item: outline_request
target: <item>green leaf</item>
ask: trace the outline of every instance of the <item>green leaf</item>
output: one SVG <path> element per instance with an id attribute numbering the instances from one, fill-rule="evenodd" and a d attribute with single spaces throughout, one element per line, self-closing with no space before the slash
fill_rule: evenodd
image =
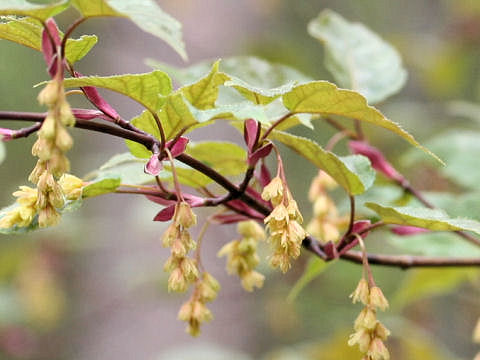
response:
<path id="1" fill-rule="evenodd" d="M 480 222 L 471 219 L 451 218 L 442 210 L 417 207 L 394 207 L 384 206 L 371 202 L 364 205 L 373 210 L 381 217 L 382 221 L 388 224 L 392 224 L 405 225 L 419 227 L 434 231 L 470 231 L 480 235 Z"/>
<path id="2" fill-rule="evenodd" d="M 409 272 L 399 287 L 391 302 L 393 307 L 400 309 L 413 302 L 430 297 L 450 293 L 462 283 L 466 281 L 475 279 L 479 275 L 479 270 L 475 269 L 414 269 Z"/>
<path id="3" fill-rule="evenodd" d="M 74 78 L 69 78 L 64 80 L 64 86 L 67 88 L 89 86 L 104 88 L 120 93 L 129 97 L 143 105 L 149 110 L 154 112 L 159 110 L 165 102 L 164 97 L 171 93 L 172 89 L 171 81 L 167 74 L 157 70 L 152 72 L 143 74 L 132 74 L 102 77 L 97 76 Z"/>
<path id="4" fill-rule="evenodd" d="M 312 79 L 294 68 L 281 64 L 271 63 L 265 60 L 255 57 L 249 56 L 238 56 L 222 59 L 219 66 L 219 70 L 233 77 L 240 79 L 254 87 L 265 89 L 270 89 L 278 87 L 290 82 L 302 82 L 311 81 Z M 150 59 L 145 62 L 153 68 L 163 70 L 176 79 L 179 83 L 183 85 L 197 81 L 200 77 L 209 72 L 214 62 L 210 61 L 202 62 L 186 68 L 180 68 L 169 65 Z"/>
<path id="5" fill-rule="evenodd" d="M 234 88 L 243 96 L 249 101 L 259 105 L 265 105 L 270 103 L 284 94 L 292 90 L 296 82 L 291 81 L 285 84 L 275 88 L 271 89 L 266 89 L 254 86 L 253 86 L 238 78 L 233 77 L 225 83 L 225 86 L 229 86 Z"/>
<path id="6" fill-rule="evenodd" d="M 6 152 L 4 143 L 0 141 L 0 165 L 5 160 L 6 156 Z"/>
<path id="7" fill-rule="evenodd" d="M 78 39 L 67 39 L 65 50 L 65 56 L 68 62 L 72 64 L 78 61 L 84 57 L 91 50 L 98 40 L 97 36 L 93 35 L 83 35 Z"/>
<path id="8" fill-rule="evenodd" d="M 295 284 L 290 291 L 287 297 L 287 301 L 291 303 L 295 301 L 302 290 L 312 281 L 325 271 L 327 267 L 331 262 L 327 262 L 312 256 L 309 260 L 307 265 L 301 277 L 297 280 Z"/>
<path id="9" fill-rule="evenodd" d="M 480 152 L 480 132 L 470 131 L 463 131 L 458 130 L 447 132 L 437 136 L 433 139 L 428 141 L 426 145 L 441 157 L 448 165 L 439 169 L 442 175 L 460 185 L 472 189 L 477 189 L 480 182 L 480 166 L 478 166 L 478 155 Z M 413 152 L 409 152 L 404 156 L 404 161 L 410 165 L 421 160 L 419 156 Z"/>
<path id="10" fill-rule="evenodd" d="M 219 90 L 219 86 L 224 84 L 229 78 L 226 74 L 219 72 L 219 68 L 220 60 L 213 63 L 210 73 L 191 85 L 186 86 L 180 89 L 186 98 L 192 105 L 201 110 L 209 109 L 213 108 L 218 97 Z"/>
<path id="11" fill-rule="evenodd" d="M 375 108 L 368 105 L 365 98 L 355 91 L 339 89 L 333 84 L 326 81 L 314 81 L 312 82 L 294 87 L 290 92 L 283 95 L 283 102 L 286 108 L 295 113 L 305 113 L 327 115 L 336 115 L 371 123 L 389 130 L 400 136 L 415 146 L 421 149 L 443 164 L 443 163 L 437 156 L 427 149 L 419 144 L 411 135 L 394 122 L 388 119 L 379 111 Z"/>
<path id="12" fill-rule="evenodd" d="M 376 103 L 399 91 L 406 83 L 407 73 L 403 67 L 400 55 L 394 48 L 365 26 L 359 23 L 350 23 L 338 14 L 330 10 L 323 10 L 318 17 L 310 22 L 308 26 L 309 34 L 324 44 L 326 50 L 325 63 L 326 68 L 331 72 L 339 86 L 357 91 L 364 95 L 369 103 Z"/>
<path id="13" fill-rule="evenodd" d="M 11 16 L 13 17 L 5 17 L 6 22 L 0 22 L 0 38 L 2 39 L 9 40 L 28 47 L 38 51 L 42 51 L 41 45 L 43 28 L 38 20 L 29 17 L 19 18 Z M 97 42 L 97 37 L 94 35 L 84 35 L 77 39 L 68 39 L 66 44 L 65 55 L 68 61 L 72 64 L 84 57 Z"/>
<path id="14" fill-rule="evenodd" d="M 149 183 L 154 181 L 154 178 L 150 175 L 144 173 L 144 166 L 146 161 L 135 157 L 129 153 L 116 154 L 97 170 L 87 176 L 84 180 L 89 181 L 94 181 L 106 179 L 120 179 L 120 183 L 124 184 L 139 185 Z M 160 174 L 164 174 L 167 172 L 163 172 Z"/>
<path id="15" fill-rule="evenodd" d="M 69 5 L 70 1 L 66 0 L 50 1 L 46 4 L 36 4 L 31 1 L 25 0 L 2 0 L 0 6 L 0 15 L 12 15 L 27 16 L 38 19 L 43 21 L 65 10 Z"/>
<path id="16" fill-rule="evenodd" d="M 189 143 L 186 152 L 189 155 L 204 163 L 224 175 L 238 175 L 244 173 L 247 168 L 246 160 L 247 158 L 247 154 L 245 150 L 236 144 L 228 142 L 205 141 L 203 142 Z"/>
<path id="17" fill-rule="evenodd" d="M 346 157 L 339 157 L 333 153 L 325 150 L 318 144 L 312 140 L 284 132 L 277 131 L 273 131 L 269 138 L 279 141 L 311 162 L 318 167 L 326 172 L 333 178 L 351 195 L 357 195 L 363 193 L 373 184 L 375 177 L 375 171 L 371 168 L 370 161 L 365 157 L 358 155 L 353 155 Z"/>
<path id="18" fill-rule="evenodd" d="M 41 36 L 43 28 L 38 20 L 29 17 L 19 18 L 12 16 L 10 17 L 0 18 L 0 38 L 7 40 L 12 41 L 39 51 L 41 50 Z M 1 21 L 6 20 L 6 23 Z"/>
<path id="19" fill-rule="evenodd" d="M 73 4 L 84 17 L 112 16 L 129 18 L 134 24 L 144 31 L 149 33 L 163 40 L 173 48 L 183 59 L 187 58 L 182 37 L 181 25 L 178 21 L 162 10 L 154 0 L 138 0 L 134 1 L 116 0 L 72 0 Z"/>
<path id="20" fill-rule="evenodd" d="M 87 198 L 109 193 L 113 192 L 120 186 L 121 182 L 120 176 L 115 178 L 110 177 L 106 177 L 104 178 L 99 178 L 95 179 L 92 183 L 84 187 L 82 191 L 82 197 Z"/>
<path id="21" fill-rule="evenodd" d="M 198 122 L 193 115 L 188 104 L 183 96 L 180 92 L 176 92 L 166 97 L 166 102 L 158 114 L 165 133 L 165 136 L 167 140 L 174 138 L 181 130 L 190 127 Z"/>
<path id="22" fill-rule="evenodd" d="M 160 136 L 160 132 L 156 123 L 152 115 L 149 111 L 143 111 L 140 115 L 134 118 L 130 121 L 133 125 L 142 130 L 152 135 L 159 140 Z M 139 158 L 143 158 L 148 159 L 152 155 L 151 151 L 147 149 L 144 145 L 138 143 L 130 140 L 124 140 L 131 153 L 135 156 Z"/>

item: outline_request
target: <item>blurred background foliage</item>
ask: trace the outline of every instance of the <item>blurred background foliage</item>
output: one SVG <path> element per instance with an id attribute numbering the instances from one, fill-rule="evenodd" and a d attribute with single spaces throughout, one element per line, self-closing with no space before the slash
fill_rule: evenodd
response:
<path id="1" fill-rule="evenodd" d="M 167 294 L 162 265 L 168 255 L 158 242 L 164 225 L 150 221 L 158 209 L 144 199 L 110 195 L 88 201 L 79 212 L 65 216 L 60 227 L 25 236 L 0 236 L 0 359 L 263 359 L 267 360 L 358 359 L 359 354 L 345 343 L 360 307 L 351 304 L 348 296 L 360 278 L 361 267 L 340 261 L 330 265 L 291 302 L 285 300 L 309 261 L 306 253 L 285 277 L 262 267 L 268 278 L 264 288 L 252 294 L 243 293 L 237 279 L 224 274 L 224 263 L 214 255 L 224 243 L 236 237 L 233 227 L 212 228 L 207 232 L 203 256 L 207 269 L 220 280 L 223 288 L 212 308 L 216 319 L 204 328 L 200 339 L 190 339 L 175 315 L 185 296 Z M 323 47 L 306 33 L 307 23 L 326 7 L 353 21 L 360 21 L 399 49 L 409 75 L 405 89 L 378 106 L 392 120 L 401 124 L 449 164 L 442 169 L 393 135 L 366 127 L 371 142 L 385 151 L 389 159 L 419 188 L 428 191 L 428 198 L 454 215 L 480 219 L 478 150 L 480 103 L 480 2 L 476 0 L 361 1 L 335 0 L 313 2 L 309 0 L 183 1 L 165 0 L 158 3 L 182 23 L 191 65 L 200 60 L 238 55 L 254 55 L 295 67 L 314 79 L 334 80 L 323 65 Z M 478 271 L 470 269 L 426 270 L 401 270 L 375 267 L 374 276 L 391 301 L 392 309 L 380 317 L 394 333 L 388 344 L 394 359 L 471 359 L 478 349 L 471 341 L 471 332 L 480 313 Z M 99 34 L 100 42 L 77 68 L 87 74 L 137 73 L 150 70 L 142 60 L 148 57 L 183 66 L 179 59 L 168 47 L 119 19 L 94 19 L 83 24 L 75 34 Z M 40 111 L 32 85 L 47 79 L 41 54 L 6 41 L 0 41 L 0 106 L 1 110 Z M 368 240 L 371 251 L 468 256 L 480 251 L 447 234 L 425 234 L 404 239 L 383 233 Z M 84 175 L 116 153 L 125 151 L 124 143 L 76 130 L 74 134 L 76 145 L 71 154 L 73 174 Z M 0 168 L 0 202 L 7 206 L 16 187 L 23 184 L 35 161 L 30 154 L 33 138 L 6 143 L 7 158 Z M 285 149 L 287 176 L 307 220 L 309 216 L 308 183 L 317 170 Z M 200 129 L 193 137 L 241 141 L 236 132 L 220 125 L 215 131 Z M 359 205 L 373 195 L 392 202 L 403 197 L 398 190 L 386 184 L 359 198 Z M 104 93 L 126 119 L 139 113 L 139 107 L 112 94 Z M 318 122 L 313 136 L 323 145 L 334 131 Z M 72 11 L 58 17 L 59 25 L 69 24 L 77 15 Z M 340 210 L 347 209 L 343 193 L 334 193 Z M 75 106 L 86 105 L 73 100 Z"/>

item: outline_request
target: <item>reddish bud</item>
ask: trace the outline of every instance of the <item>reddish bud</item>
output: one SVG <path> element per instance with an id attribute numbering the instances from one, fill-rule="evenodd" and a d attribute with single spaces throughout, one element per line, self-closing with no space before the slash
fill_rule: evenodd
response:
<path id="1" fill-rule="evenodd" d="M 43 29 L 42 36 L 42 50 L 45 61 L 48 67 L 48 71 L 52 78 L 55 76 L 57 70 L 56 51 L 56 47 L 61 45 L 61 40 L 58 28 L 53 18 L 50 18 L 45 21 L 46 28 Z"/>
<path id="2" fill-rule="evenodd" d="M 261 128 L 258 122 L 253 119 L 247 119 L 244 123 L 244 135 L 245 143 L 247 144 L 248 152 L 251 153 L 258 140 L 260 133 Z"/>
<path id="3" fill-rule="evenodd" d="M 83 120 L 91 120 L 97 118 L 103 119 L 108 121 L 112 119 L 106 116 L 100 111 L 92 109 L 72 109 L 72 112 L 75 118 Z"/>
<path id="4" fill-rule="evenodd" d="M 371 221 L 369 220 L 357 220 L 359 221 L 355 221 L 352 228 L 352 233 L 357 233 L 357 234 L 361 233 L 364 229 L 368 228 L 371 224 Z M 364 232 L 366 233 L 362 233 L 362 238 L 365 238 L 367 235 L 368 237 L 369 232 Z"/>
<path id="5" fill-rule="evenodd" d="M 145 165 L 144 168 L 144 172 L 151 175 L 156 176 L 159 174 L 163 167 L 161 162 L 158 157 L 158 154 L 153 154 Z"/>
<path id="6" fill-rule="evenodd" d="M 13 139 L 13 136 L 15 131 L 11 129 L 5 128 L 0 128 L 0 135 L 2 135 L 2 141 L 8 141 Z"/>
<path id="7" fill-rule="evenodd" d="M 366 156 L 370 161 L 373 168 L 378 171 L 382 173 L 387 177 L 393 180 L 401 182 L 404 180 L 403 176 L 397 172 L 393 166 L 388 162 L 380 150 L 363 141 L 350 141 L 348 145 L 352 153 Z"/>
<path id="8" fill-rule="evenodd" d="M 172 157 L 174 158 L 180 155 L 184 152 L 189 141 L 189 139 L 185 137 L 180 137 L 174 144 L 172 139 L 166 143 L 166 147 L 170 150 Z"/>
<path id="9" fill-rule="evenodd" d="M 403 236 L 415 235 L 423 233 L 430 231 L 429 230 L 422 228 L 411 226 L 403 225 L 399 225 L 401 226 L 395 226 L 391 228 L 391 230 L 394 234 L 398 235 Z"/>
<path id="10" fill-rule="evenodd" d="M 252 154 L 249 154 L 248 159 L 248 165 L 250 166 L 254 166 L 260 159 L 265 157 L 269 155 L 273 147 L 272 143 L 268 143 L 268 144 L 262 147 L 257 150 Z"/>
<path id="11" fill-rule="evenodd" d="M 98 90 L 94 87 L 86 86 L 81 88 L 89 100 L 101 111 L 105 114 L 113 119 L 117 119 L 121 117 L 112 106 L 99 94 Z M 74 72 L 74 77 L 82 77 L 83 75 L 78 72 Z"/>
<path id="12" fill-rule="evenodd" d="M 168 221 L 172 219 L 175 212 L 175 207 L 176 207 L 175 203 L 171 205 L 166 207 L 159 212 L 157 214 L 154 218 L 153 220 L 156 221 Z"/>

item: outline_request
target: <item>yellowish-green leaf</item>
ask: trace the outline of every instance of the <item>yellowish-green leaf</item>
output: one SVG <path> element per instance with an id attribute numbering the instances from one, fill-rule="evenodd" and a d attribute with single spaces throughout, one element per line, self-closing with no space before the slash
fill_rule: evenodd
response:
<path id="1" fill-rule="evenodd" d="M 470 231 L 480 235 L 480 222 L 471 219 L 451 218 L 442 210 L 416 207 L 395 207 L 383 206 L 376 203 L 369 202 L 364 205 L 373 210 L 381 217 L 382 221 L 388 224 L 392 224 L 405 225 L 419 227 L 434 231 Z"/>
<path id="2" fill-rule="evenodd" d="M 218 97 L 219 90 L 219 86 L 224 84 L 229 78 L 226 74 L 219 72 L 219 68 L 220 60 L 219 60 L 213 64 L 210 73 L 191 85 L 186 86 L 180 89 L 186 98 L 192 105 L 201 110 L 204 110 L 213 108 Z"/>
<path id="3" fill-rule="evenodd" d="M 43 28 L 38 20 L 28 17 L 19 18 L 12 16 L 10 17 L 0 18 L 0 38 L 18 43 L 36 50 L 41 50 L 41 36 Z"/>
<path id="4" fill-rule="evenodd" d="M 293 81 L 300 82 L 310 81 L 313 80 L 294 68 L 280 64 L 272 63 L 260 58 L 249 56 L 239 56 L 222 59 L 218 70 L 239 79 L 257 88 L 268 89 L 276 88 Z M 210 61 L 202 62 L 186 68 L 180 68 L 150 59 L 146 63 L 153 68 L 165 71 L 183 85 L 194 82 L 209 72 L 214 62 Z"/>
<path id="5" fill-rule="evenodd" d="M 38 51 L 41 51 L 42 34 L 43 28 L 38 20 L 33 18 L 27 17 L 20 18 L 12 16 L 10 17 L 5 17 L 6 22 L 2 22 L 0 18 L 0 38 L 18 43 Z M 84 57 L 97 42 L 97 37 L 94 35 L 84 35 L 77 39 L 68 39 L 66 44 L 65 55 L 68 61 L 72 64 Z"/>
<path id="6" fill-rule="evenodd" d="M 273 131 L 269 138 L 279 141 L 311 162 L 318 167 L 326 172 L 332 177 L 351 195 L 357 195 L 363 193 L 373 184 L 375 177 L 375 172 L 372 168 L 369 160 L 365 157 L 359 155 L 355 155 L 344 157 L 339 157 L 333 153 L 325 150 L 318 144 L 312 140 L 302 137 L 279 131 Z"/>
<path id="7" fill-rule="evenodd" d="M 82 197 L 85 198 L 93 197 L 113 192 L 120 186 L 121 181 L 120 177 L 107 177 L 103 178 L 99 178 L 95 179 L 95 181 L 88 185 L 83 188 L 82 193 Z"/>
<path id="8" fill-rule="evenodd" d="M 152 135 L 159 140 L 160 137 L 160 132 L 156 123 L 155 119 L 149 111 L 143 111 L 142 114 L 132 119 L 131 123 L 138 128 Z M 152 153 L 143 145 L 133 141 L 129 140 L 124 140 L 131 153 L 135 156 L 139 158 L 144 158 L 146 159 L 150 157 Z"/>
<path id="9" fill-rule="evenodd" d="M 396 123 L 388 119 L 377 109 L 368 105 L 366 99 L 360 94 L 354 91 L 341 89 L 337 88 L 334 84 L 326 81 L 314 81 L 309 83 L 296 86 L 290 92 L 283 95 L 283 102 L 286 108 L 295 113 L 305 113 L 325 115 L 336 115 L 371 123 L 389 130 L 402 137 L 413 145 L 418 147 L 435 158 L 443 164 L 441 160 L 430 151 L 418 143 L 409 133 L 404 130 Z"/>
<path id="10" fill-rule="evenodd" d="M 129 18 L 134 24 L 144 31 L 162 39 L 174 49 L 183 59 L 187 58 L 184 44 L 182 38 L 181 24 L 175 19 L 161 9 L 155 0 L 138 0 L 134 1 L 120 0 L 72 0 L 73 4 L 84 17 L 94 17 L 103 16 L 124 17 Z"/>
<path id="11" fill-rule="evenodd" d="M 246 161 L 247 155 L 245 150 L 236 144 L 228 142 L 205 141 L 203 142 L 189 143 L 186 153 L 216 170 L 224 175 L 238 175 L 244 173 L 247 167 Z"/>
<path id="12" fill-rule="evenodd" d="M 65 10 L 69 5 L 70 0 L 52 0 L 45 4 L 34 3 L 33 1 L 23 0 L 2 0 L 0 3 L 0 15 L 12 15 L 27 16 L 38 19 L 43 21 Z"/>
<path id="13" fill-rule="evenodd" d="M 231 77 L 231 79 L 225 83 L 225 86 L 229 86 L 234 88 L 243 96 L 248 100 L 258 105 L 265 105 L 270 103 L 284 94 L 292 90 L 296 82 L 291 81 L 278 87 L 270 89 L 266 89 L 259 87 L 251 85 L 240 79 L 235 77 Z"/>
<path id="14" fill-rule="evenodd" d="M 399 287 L 391 302 L 393 307 L 400 309 L 413 302 L 430 297 L 449 293 L 459 286 L 463 282 L 474 279 L 479 274 L 479 270 L 475 269 L 415 269 L 408 272 L 405 278 Z"/>
<path id="15" fill-rule="evenodd" d="M 165 133 L 165 136 L 167 140 L 174 138 L 180 131 L 193 125 L 198 122 L 191 112 L 190 107 L 181 93 L 177 91 L 166 98 L 166 102 L 158 114 Z"/>
<path id="16" fill-rule="evenodd" d="M 350 23 L 338 14 L 330 10 L 324 10 L 313 20 L 308 25 L 309 34 L 323 43 L 326 50 L 325 63 L 326 67 L 333 75 L 337 84 L 341 87 L 358 91 L 366 97 L 369 103 L 379 102 L 400 90 L 406 82 L 407 74 L 403 67 L 400 55 L 394 48 L 361 23 Z"/>
<path id="17" fill-rule="evenodd" d="M 115 155 L 111 158 L 97 170 L 89 174 L 84 180 L 96 182 L 94 181 L 105 179 L 119 179 L 122 184 L 140 185 L 155 181 L 154 180 L 153 176 L 144 173 L 144 166 L 147 161 L 135 157 L 129 153 L 123 153 Z M 162 176 L 166 174 L 166 172 L 162 172 Z"/>
<path id="18" fill-rule="evenodd" d="M 158 111 L 165 102 L 165 96 L 171 93 L 172 89 L 171 81 L 168 75 L 161 71 L 157 70 L 149 73 L 139 74 L 131 74 L 112 76 L 101 77 L 97 76 L 74 78 L 65 79 L 64 86 L 68 88 L 75 87 L 91 86 L 109 89 L 127 96 L 138 102 L 151 111 Z"/>
<path id="19" fill-rule="evenodd" d="M 295 284 L 290 291 L 287 297 L 287 301 L 291 303 L 295 301 L 302 290 L 312 281 L 323 273 L 326 269 L 328 265 L 333 262 L 327 262 L 316 257 L 312 256 L 309 260 L 307 265 L 301 277 L 297 280 Z"/>
<path id="20" fill-rule="evenodd" d="M 68 39 L 66 44 L 65 51 L 65 56 L 68 62 L 72 64 L 78 61 L 84 57 L 93 47 L 97 43 L 98 39 L 96 35 L 83 35 L 78 39 Z"/>

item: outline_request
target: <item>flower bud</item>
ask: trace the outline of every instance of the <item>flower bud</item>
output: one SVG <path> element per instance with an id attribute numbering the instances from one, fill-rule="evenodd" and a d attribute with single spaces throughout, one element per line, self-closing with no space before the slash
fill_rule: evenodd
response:
<path id="1" fill-rule="evenodd" d="M 56 134 L 56 123 L 54 117 L 49 114 L 48 114 L 44 120 L 42 124 L 41 128 L 38 133 L 40 137 L 50 140 L 54 139 Z"/>
<path id="2" fill-rule="evenodd" d="M 382 340 L 378 338 L 374 338 L 371 343 L 368 349 L 367 356 L 368 356 L 373 360 L 388 360 L 390 359 L 390 355 L 388 350 L 385 346 Z"/>
<path id="3" fill-rule="evenodd" d="M 384 325 L 379 322 L 377 322 L 375 329 L 375 336 L 381 339 L 382 340 L 386 340 L 390 334 L 390 332 Z"/>
<path id="4" fill-rule="evenodd" d="M 39 225 L 42 228 L 56 225 L 59 223 L 60 219 L 60 215 L 54 207 L 50 205 L 48 205 L 44 208 L 39 210 L 39 215 L 38 219 Z"/>
<path id="5" fill-rule="evenodd" d="M 244 238 L 248 238 L 250 237 L 255 239 L 256 240 L 264 240 L 266 236 L 263 227 L 260 226 L 257 222 L 252 220 L 247 220 L 249 221 L 243 221 L 238 223 L 237 228 L 238 233 L 244 237 Z"/>
<path id="6" fill-rule="evenodd" d="M 352 294 L 350 295 L 350 299 L 351 297 L 354 304 L 359 301 L 366 305 L 368 304 L 369 300 L 369 287 L 368 283 L 366 279 L 362 278 L 359 282 L 356 288 Z"/>
<path id="7" fill-rule="evenodd" d="M 55 143 L 58 148 L 63 152 L 65 152 L 69 150 L 73 145 L 73 140 L 69 133 L 68 132 L 63 126 L 59 126 L 57 131 L 57 135 L 55 139 Z"/>
<path id="8" fill-rule="evenodd" d="M 178 313 L 178 319 L 182 321 L 189 321 L 192 315 L 192 303 L 189 301 L 182 305 Z"/>
<path id="9" fill-rule="evenodd" d="M 181 292 L 185 292 L 187 289 L 187 282 L 181 269 L 179 268 L 174 268 L 170 274 L 168 281 L 168 291 Z"/>
<path id="10" fill-rule="evenodd" d="M 369 333 L 366 329 L 360 329 L 350 336 L 348 343 L 349 346 L 353 346 L 356 344 L 358 344 L 360 352 L 365 353 L 367 352 L 370 346 L 371 341 L 371 337 Z"/>
<path id="11" fill-rule="evenodd" d="M 358 330 L 361 328 L 365 328 L 369 330 L 372 330 L 376 328 L 378 322 L 377 320 L 375 311 L 369 308 L 370 307 L 365 307 L 360 313 L 355 321 L 354 326 L 354 330 Z"/>
<path id="12" fill-rule="evenodd" d="M 57 101 L 58 97 L 59 97 L 60 85 L 58 81 L 53 80 L 48 82 L 46 86 L 41 90 L 38 96 L 38 100 L 40 104 L 49 106 L 49 107 L 54 105 Z"/>
<path id="13" fill-rule="evenodd" d="M 70 200 L 76 200 L 81 197 L 83 187 L 84 185 L 83 180 L 73 175 L 69 174 L 64 174 L 59 180 L 59 185 L 61 186 L 62 190 L 66 197 Z"/>
<path id="14" fill-rule="evenodd" d="M 253 291 L 255 287 L 261 289 L 263 286 L 265 278 L 263 275 L 256 271 L 251 270 L 244 274 L 241 279 L 241 283 L 243 288 L 247 291 L 251 292 Z"/>
<path id="15" fill-rule="evenodd" d="M 277 176 L 266 186 L 265 186 L 261 195 L 264 200 L 268 201 L 270 200 L 274 206 L 278 205 L 283 197 L 284 192 L 284 188 L 283 181 Z"/>
<path id="16" fill-rule="evenodd" d="M 193 212 L 189 204 L 183 201 L 178 203 L 177 202 L 176 213 L 174 217 L 176 223 L 186 228 L 188 228 L 196 224 L 196 216 Z"/>
<path id="17" fill-rule="evenodd" d="M 369 304 L 374 307 L 382 310 L 385 311 L 389 306 L 388 302 L 380 288 L 376 286 L 374 286 L 370 289 L 369 300 Z"/>

